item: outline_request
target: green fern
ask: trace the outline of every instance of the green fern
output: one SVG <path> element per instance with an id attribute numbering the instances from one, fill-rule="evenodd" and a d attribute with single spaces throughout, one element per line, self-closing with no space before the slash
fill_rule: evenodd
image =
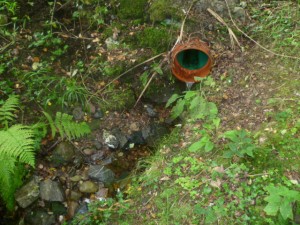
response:
<path id="1" fill-rule="evenodd" d="M 35 160 L 34 154 L 35 146 L 34 148 L 35 138 L 34 132 L 31 127 L 20 124 L 14 125 L 9 128 L 9 123 L 14 121 L 15 117 L 14 112 L 19 106 L 19 97 L 13 95 L 8 98 L 5 102 L 0 109 L 0 123 L 4 125 L 4 129 L 0 130 L 0 195 L 9 210 L 13 210 L 14 206 L 14 193 L 18 187 L 22 184 L 22 179 L 26 170 L 24 170 L 24 165 L 27 164 L 34 166 Z"/>
<path id="2" fill-rule="evenodd" d="M 12 95 L 7 99 L 0 109 L 0 122 L 3 126 L 4 124 L 5 129 L 8 129 L 8 123 L 14 120 L 15 118 L 15 116 L 13 112 L 19 107 L 19 97 L 15 95 Z"/>
<path id="3" fill-rule="evenodd" d="M 52 135 L 52 137 L 55 137 L 56 133 L 59 133 L 62 138 L 66 137 L 69 139 L 75 138 L 79 138 L 91 132 L 89 127 L 85 122 L 77 123 L 73 121 L 72 120 L 72 116 L 64 113 L 58 112 L 57 111 L 56 116 L 54 120 L 52 118 L 48 113 L 44 112 L 43 112 L 49 123 L 51 129 Z"/>
<path id="4" fill-rule="evenodd" d="M 21 162 L 34 166 L 35 159 L 34 154 L 34 133 L 30 127 L 19 124 L 17 124 L 4 131 L 0 131 L 0 156 L 5 156 L 12 157 L 16 159 L 20 162 Z"/>

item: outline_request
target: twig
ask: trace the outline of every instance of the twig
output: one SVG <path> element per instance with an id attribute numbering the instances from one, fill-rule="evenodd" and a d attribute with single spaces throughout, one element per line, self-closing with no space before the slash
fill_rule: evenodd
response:
<path id="1" fill-rule="evenodd" d="M 50 26 L 51 32 L 52 34 L 52 30 L 53 24 L 52 26 L 54 15 L 56 3 L 56 0 L 54 0 L 53 4 L 53 8 L 52 8 L 51 13 Z"/>
<path id="2" fill-rule="evenodd" d="M 151 76 L 144 88 L 143 90 L 139 96 L 134 106 L 135 108 L 136 106 L 147 89 L 153 79 L 153 78 L 159 73 L 155 71 Z M 165 62 L 167 61 L 167 58 L 164 58 L 159 65 L 159 67 L 163 67 L 162 66 L 164 63 Z"/>
<path id="3" fill-rule="evenodd" d="M 246 37 L 257 45 L 264 50 L 272 54 L 280 57 L 289 58 L 300 60 L 300 57 L 293 56 L 277 53 L 265 47 L 256 41 L 247 34 L 240 29 L 236 24 L 233 19 L 229 6 L 227 0 L 225 0 L 229 15 L 231 21 L 237 30 L 240 32 Z"/>
<path id="4" fill-rule="evenodd" d="M 182 41 L 183 37 L 185 23 L 188 16 L 193 5 L 196 1 L 194 0 L 190 6 L 187 12 L 186 13 L 185 17 L 181 25 L 180 32 L 180 33 L 175 43 L 170 52 L 172 52 L 172 51 L 175 47 L 176 45 Z"/>
<path id="5" fill-rule="evenodd" d="M 147 63 L 154 60 L 155 59 L 163 55 L 164 54 L 165 54 L 165 52 L 157 55 L 139 64 L 134 66 L 118 76 L 112 80 L 101 89 L 96 92 L 92 95 L 90 97 L 88 100 L 88 102 L 90 101 L 92 97 L 96 96 L 99 92 L 101 92 L 107 88 L 107 87 L 120 78 L 130 72 L 138 67 Z"/>
<path id="6" fill-rule="evenodd" d="M 231 42 L 232 47 L 234 50 L 234 43 L 236 42 L 240 48 L 242 48 L 236 36 L 232 30 L 226 22 L 215 12 L 209 8 L 206 10 L 213 16 L 222 24 L 227 28 Z"/>

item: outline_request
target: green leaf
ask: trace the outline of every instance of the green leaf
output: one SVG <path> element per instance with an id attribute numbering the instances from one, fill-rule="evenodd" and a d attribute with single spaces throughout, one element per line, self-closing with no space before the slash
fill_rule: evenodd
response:
<path id="1" fill-rule="evenodd" d="M 268 203 L 268 204 L 264 209 L 264 210 L 267 214 L 268 215 L 272 216 L 276 216 L 277 213 L 279 209 L 280 205 L 281 204 L 277 204 L 272 202 L 273 203 Z"/>
<path id="2" fill-rule="evenodd" d="M 49 123 L 51 130 L 51 135 L 54 139 L 56 132 L 56 127 L 55 127 L 53 119 L 51 117 L 47 112 L 43 111 L 43 113 L 47 119 Z"/>
<path id="3" fill-rule="evenodd" d="M 170 98 L 166 104 L 166 108 L 167 108 L 179 98 L 182 97 L 177 94 L 173 94 Z"/>
<path id="4" fill-rule="evenodd" d="M 233 130 L 229 130 L 231 131 L 226 131 L 223 135 L 224 137 L 234 142 L 238 142 L 239 140 L 237 136 L 237 132 L 239 131 Z"/>
<path id="5" fill-rule="evenodd" d="M 187 103 L 183 100 L 182 99 L 178 100 L 176 105 L 173 108 L 171 114 L 173 119 L 175 119 L 181 115 L 184 109 L 185 103 Z"/>
<path id="6" fill-rule="evenodd" d="M 293 215 L 292 206 L 291 202 L 287 199 L 285 199 L 280 206 L 280 213 L 283 218 L 284 220 L 285 218 L 285 220 L 289 218 L 292 219 L 293 219 Z"/>
<path id="7" fill-rule="evenodd" d="M 153 67 L 153 70 L 159 74 L 159 75 L 163 75 L 163 72 L 160 66 L 157 66 Z"/>
<path id="8" fill-rule="evenodd" d="M 188 150 L 191 152 L 196 152 L 200 149 L 206 144 L 202 142 L 204 141 L 199 140 L 201 141 L 198 141 L 194 143 L 190 146 Z"/>
<path id="9" fill-rule="evenodd" d="M 214 144 L 210 141 L 208 141 L 205 146 L 205 152 L 209 152 L 210 151 L 214 148 Z"/>

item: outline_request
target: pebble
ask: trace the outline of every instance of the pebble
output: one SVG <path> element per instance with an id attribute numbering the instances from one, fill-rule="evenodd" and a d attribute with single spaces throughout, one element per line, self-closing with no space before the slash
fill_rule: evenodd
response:
<path id="1" fill-rule="evenodd" d="M 79 188 L 80 192 L 85 193 L 93 193 L 97 192 L 99 187 L 98 186 L 97 184 L 91 181 L 85 181 L 81 183 L 80 182 Z"/>
<path id="2" fill-rule="evenodd" d="M 83 153 L 88 156 L 89 156 L 95 153 L 95 150 L 93 149 L 87 148 L 83 150 Z"/>
<path id="3" fill-rule="evenodd" d="M 71 181 L 76 182 L 80 181 L 81 180 L 81 176 L 77 175 L 76 175 L 72 177 L 70 177 L 70 179 Z"/>

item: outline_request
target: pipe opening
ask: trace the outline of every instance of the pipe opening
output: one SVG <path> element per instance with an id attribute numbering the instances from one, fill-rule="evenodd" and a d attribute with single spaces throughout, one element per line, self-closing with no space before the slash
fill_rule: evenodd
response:
<path id="1" fill-rule="evenodd" d="M 209 59 L 208 55 L 201 51 L 196 49 L 186 49 L 188 50 L 184 50 L 178 53 L 176 58 L 179 64 L 186 69 L 191 70 L 195 70 L 199 69 L 203 67 L 207 64 Z"/>

